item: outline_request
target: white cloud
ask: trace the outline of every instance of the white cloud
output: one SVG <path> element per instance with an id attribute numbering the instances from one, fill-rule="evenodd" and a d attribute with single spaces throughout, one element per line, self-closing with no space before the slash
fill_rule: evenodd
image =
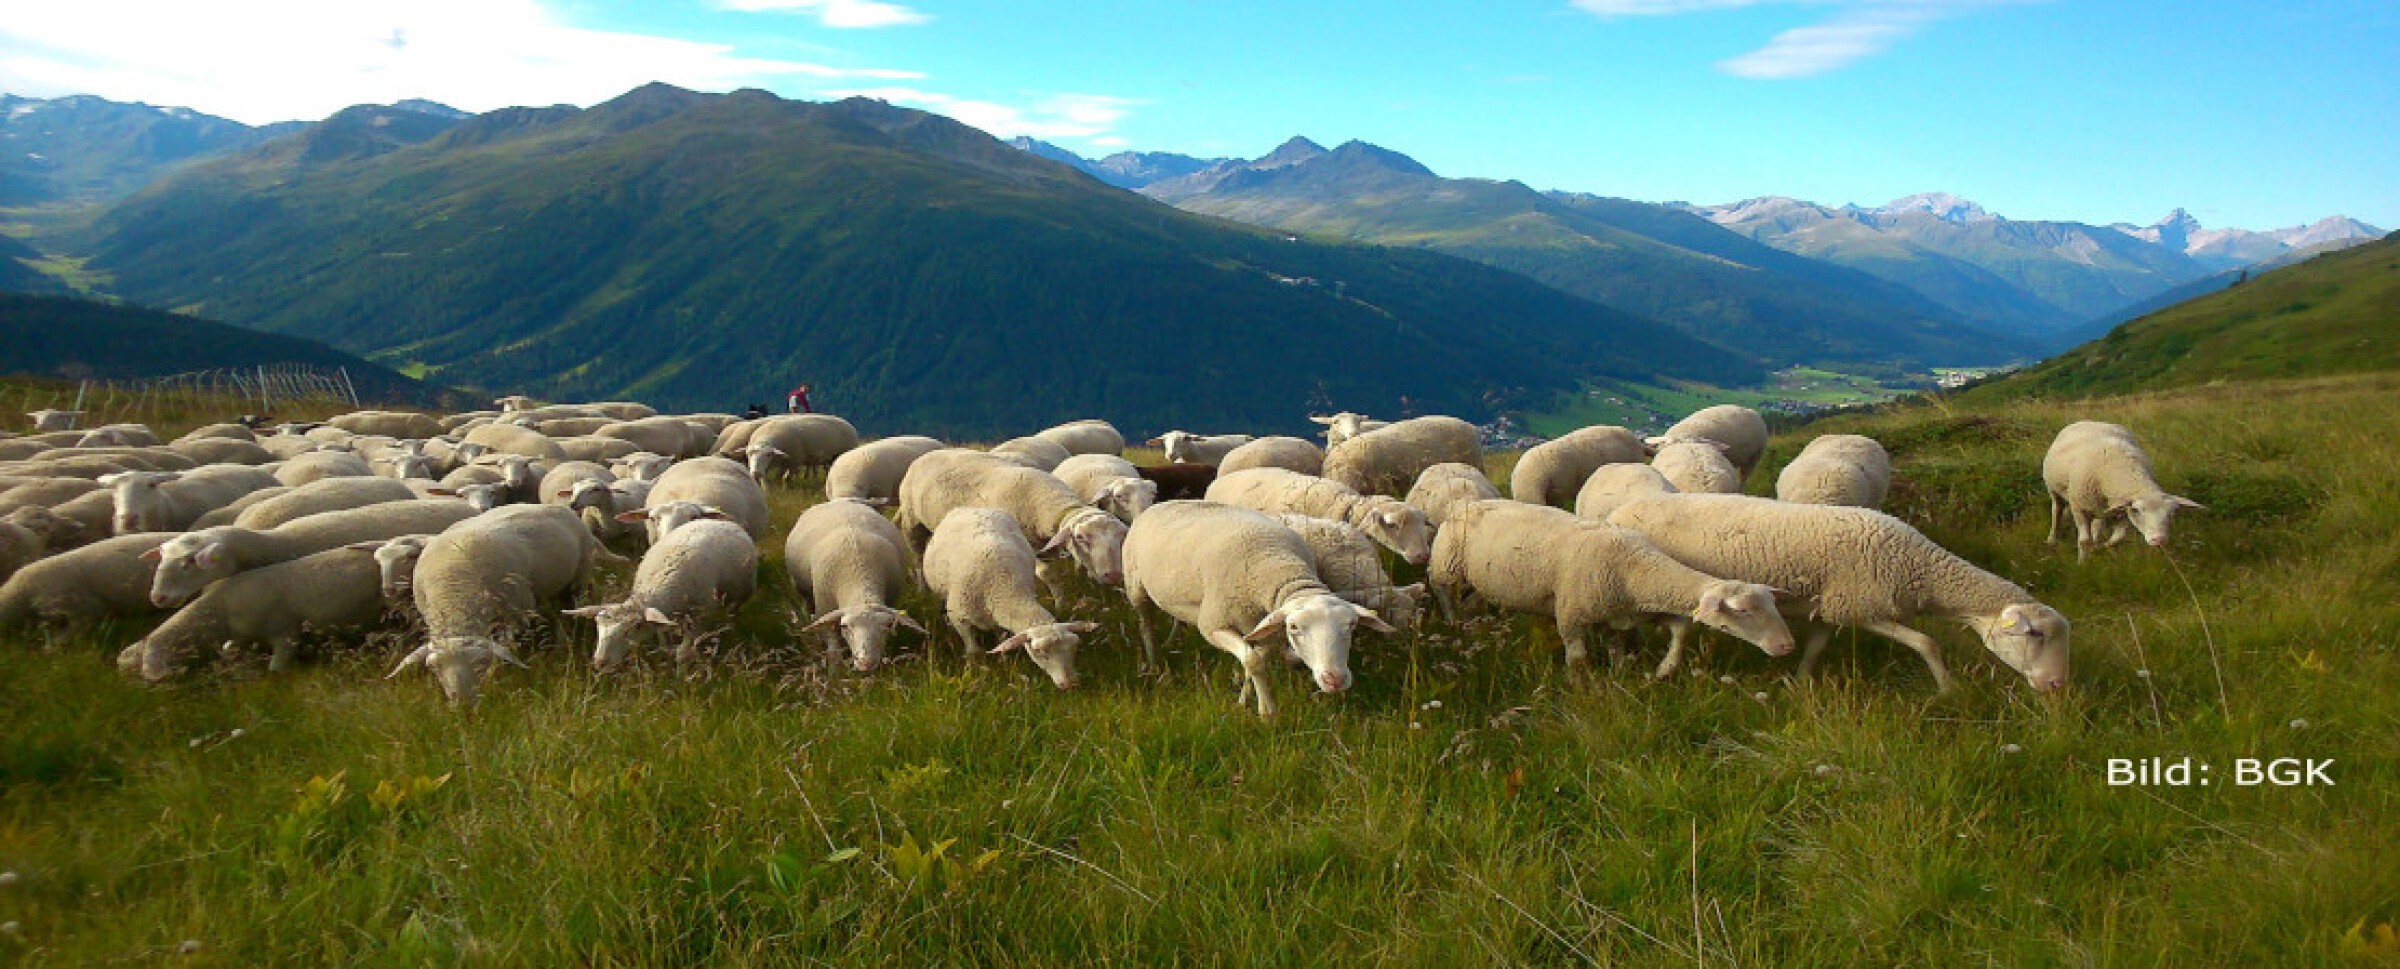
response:
<path id="1" fill-rule="evenodd" d="M 902 86 L 888 86 L 830 91 L 829 96 L 872 98 L 942 114 L 1001 138 L 1023 135 L 1041 139 L 1082 138 L 1099 144 L 1139 101 L 1111 96 L 1084 94 L 1060 94 L 1043 97 L 1025 108 Z"/>
<path id="2" fill-rule="evenodd" d="M 1121 149 L 1130 146 L 1130 141 L 1124 137 L 1113 135 L 1104 135 L 1089 139 L 1091 144 L 1098 147 Z"/>
<path id="3" fill-rule="evenodd" d="M 512 105 L 592 104 L 654 80 L 706 91 L 771 85 L 782 79 L 910 81 L 922 73 L 740 56 L 728 45 L 571 26 L 536 0 L 234 0 L 216 3 L 158 3 L 139 0 L 79 0 L 73 3 L 15 3 L 0 21 L 0 89 L 33 96 L 78 93 L 194 108 L 251 123 L 320 118 L 349 105 L 422 97 L 477 111 Z"/>
<path id="4" fill-rule="evenodd" d="M 1569 0 L 1574 7 L 1601 16 L 1614 17 L 1675 15 L 1776 3 L 1831 6 L 1837 11 L 1823 23 L 1784 30 L 1758 49 L 1718 62 L 1717 68 L 1730 75 L 1755 79 L 1786 79 L 1808 77 L 1832 71 L 1881 52 L 1932 23 L 1962 15 L 1983 7 L 2039 0 Z"/>
<path id="5" fill-rule="evenodd" d="M 877 28 L 920 24 L 931 20 L 930 16 L 901 5 L 873 0 L 721 0 L 720 5 L 726 9 L 748 12 L 783 12 L 813 14 L 826 26 L 837 28 Z"/>

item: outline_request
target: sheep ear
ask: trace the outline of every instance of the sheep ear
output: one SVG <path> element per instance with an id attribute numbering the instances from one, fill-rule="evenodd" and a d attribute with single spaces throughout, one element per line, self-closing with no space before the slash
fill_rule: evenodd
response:
<path id="1" fill-rule="evenodd" d="M 2181 496 L 2170 496 L 2175 506 L 2195 510 L 2203 511 L 2207 510 L 2205 505 Z"/>
<path id="2" fill-rule="evenodd" d="M 1373 611 L 1360 607 L 1354 607 L 1357 624 L 1374 631 L 1385 633 L 1393 633 L 1398 631 L 1396 627 L 1383 619 Z"/>
<path id="3" fill-rule="evenodd" d="M 194 553 L 191 560 L 194 564 L 203 569 L 213 568 L 219 563 L 219 546 L 211 544 L 202 547 Z"/>
<path id="4" fill-rule="evenodd" d="M 647 509 L 643 509 L 621 513 L 614 517 L 617 521 L 630 523 L 643 521 L 648 519 L 649 513 Z"/>
<path id="5" fill-rule="evenodd" d="M 1336 419 L 1330 416 L 1318 415 L 1309 415 L 1309 420 L 1321 424 L 1330 425 L 1335 423 Z"/>
<path id="6" fill-rule="evenodd" d="M 409 654 L 387 675 L 386 679 L 396 678 L 406 671 L 413 667 L 422 666 L 431 652 L 431 645 L 421 645 Z"/>
<path id="7" fill-rule="evenodd" d="M 928 630 L 911 618 L 907 613 L 895 611 L 895 622 L 899 625 L 915 631 L 920 634 L 930 636 Z"/>
<path id="8" fill-rule="evenodd" d="M 1283 610 L 1279 609 L 1265 615 L 1254 628 L 1243 637 L 1246 641 L 1256 642 L 1269 638 L 1285 629 L 1285 616 Z"/>
<path id="9" fill-rule="evenodd" d="M 1702 594 L 1694 613 L 1695 617 L 1701 616 L 1718 611 L 1723 607 L 1724 601 L 1722 594 L 1712 590 Z"/>
<path id="10" fill-rule="evenodd" d="M 894 499 L 879 497 L 869 497 L 871 498 L 855 499 L 866 505 L 877 508 L 888 507 L 895 504 Z"/>
<path id="11" fill-rule="evenodd" d="M 716 520 L 731 520 L 731 516 L 721 509 L 714 506 L 704 506 L 701 517 Z"/>
<path id="12" fill-rule="evenodd" d="M 593 605 L 584 607 L 562 610 L 560 615 L 578 618 L 596 618 L 606 610 L 607 606 L 603 605 Z"/>
<path id="13" fill-rule="evenodd" d="M 502 661 L 521 669 L 528 668 L 526 664 L 514 654 L 508 646 L 497 642 L 492 642 L 486 647 L 493 655 Z"/>
<path id="14" fill-rule="evenodd" d="M 162 553 L 160 548 L 155 546 L 139 554 L 138 558 L 143 561 L 155 563 L 160 561 L 162 557 Z"/>
<path id="15" fill-rule="evenodd" d="M 819 616 L 807 626 L 803 628 L 801 632 L 820 632 L 838 625 L 843 617 L 843 610 L 835 609 L 826 612 Z"/>
<path id="16" fill-rule="evenodd" d="M 675 620 L 656 607 L 646 607 L 643 613 L 643 619 L 648 622 L 661 625 L 675 625 Z"/>
<path id="17" fill-rule="evenodd" d="M 459 492 L 455 489 L 444 487 L 436 487 L 426 489 L 426 493 L 431 495 L 449 497 L 459 497 Z"/>
<path id="18" fill-rule="evenodd" d="M 559 490 L 554 493 L 554 497 L 569 498 L 573 497 L 574 492 L 571 490 Z"/>
<path id="19" fill-rule="evenodd" d="M 1028 633 L 1017 633 L 1004 640 L 987 652 L 991 654 L 999 654 L 1015 650 L 1023 646 L 1028 640 Z"/>
<path id="20" fill-rule="evenodd" d="M 347 550 L 364 551 L 372 552 L 378 551 L 387 543 L 383 541 L 364 541 L 351 543 L 342 547 Z"/>
<path id="21" fill-rule="evenodd" d="M 113 488 L 126 477 L 127 471 L 102 475 L 94 480 L 95 484 L 107 488 Z"/>
<path id="22" fill-rule="evenodd" d="M 1087 634 L 1095 631 L 1100 628 L 1098 623 L 1090 621 L 1076 621 L 1065 624 L 1069 631 L 1079 634 Z"/>
<path id="23" fill-rule="evenodd" d="M 1041 548 L 1036 553 L 1036 558 L 1052 558 L 1063 552 L 1072 540 L 1072 533 L 1062 528 Z"/>

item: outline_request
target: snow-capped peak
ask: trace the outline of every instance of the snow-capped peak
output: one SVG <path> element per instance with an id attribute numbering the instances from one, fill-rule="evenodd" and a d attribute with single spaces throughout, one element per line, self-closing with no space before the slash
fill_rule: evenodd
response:
<path id="1" fill-rule="evenodd" d="M 1919 212 L 1930 214 L 1943 221 L 1958 224 L 1993 221 L 1999 218 L 1974 202 L 1943 191 L 1914 194 L 1894 200 L 1872 210 L 1875 214 L 1892 215 Z"/>

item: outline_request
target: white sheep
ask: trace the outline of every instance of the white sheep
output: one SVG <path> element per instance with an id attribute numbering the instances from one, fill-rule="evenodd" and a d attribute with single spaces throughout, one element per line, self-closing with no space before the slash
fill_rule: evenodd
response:
<path id="1" fill-rule="evenodd" d="M 1273 519 L 1246 508 L 1210 501 L 1169 501 L 1156 506 L 1134 523 L 1126 541 L 1126 594 L 1132 603 L 1148 669 L 1160 668 L 1148 610 L 1153 607 L 1195 627 L 1205 641 L 1237 658 L 1245 674 L 1245 694 L 1255 696 L 1260 717 L 1271 717 L 1276 710 L 1266 683 L 1267 672 L 1286 654 L 1297 654 L 1322 692 L 1342 692 L 1353 684 L 1347 656 L 1356 625 L 1387 633 L 1397 631 L 1372 611 L 1340 598 L 1319 579 L 1308 545 L 1298 534 Z M 1280 632 L 1286 642 L 1277 648 L 1263 644 Z"/>
<path id="2" fill-rule="evenodd" d="M 1034 436 L 1049 440 L 1062 446 L 1075 455 L 1091 454 L 1121 456 L 1125 446 L 1125 438 L 1114 426 L 1103 420 L 1088 419 L 1068 422 L 1037 432 Z"/>
<path id="3" fill-rule="evenodd" d="M 305 637 L 365 631 L 382 623 L 386 605 L 380 593 L 380 574 L 375 558 L 348 548 L 338 548 L 247 572 L 212 586 L 147 635 L 118 654 L 118 664 L 155 683 L 179 673 L 204 649 L 215 648 L 228 652 L 243 646 L 265 646 L 271 651 L 269 671 L 284 671 Z"/>
<path id="4" fill-rule="evenodd" d="M 592 436 L 625 440 L 647 451 L 682 458 L 698 457 L 707 454 L 716 434 L 695 424 L 673 417 L 652 417 L 610 424 L 592 432 Z"/>
<path id="5" fill-rule="evenodd" d="M 1424 513 L 1429 526 L 1438 529 L 1454 510 L 1469 502 L 1499 498 L 1498 490 L 1479 467 L 1453 462 L 1431 465 L 1420 474 L 1403 501 Z"/>
<path id="6" fill-rule="evenodd" d="M 626 479 L 655 482 L 678 462 L 676 458 L 649 452 L 636 452 L 615 459 L 609 467 L 621 479 Z"/>
<path id="7" fill-rule="evenodd" d="M 411 412 L 369 410 L 340 415 L 328 419 L 328 425 L 356 434 L 367 435 L 383 435 L 398 438 L 431 438 L 444 433 L 439 420 L 429 415 Z"/>
<path id="8" fill-rule="evenodd" d="M 620 420 L 635 420 L 655 416 L 659 413 L 648 405 L 637 402 L 623 401 L 603 401 L 584 405 L 604 417 Z"/>
<path id="9" fill-rule="evenodd" d="M 0 631 L 35 623 L 63 625 L 95 621 L 114 616 L 138 616 L 154 610 L 148 595 L 154 566 L 145 556 L 173 536 L 168 533 L 137 533 L 113 537 L 34 561 L 0 584 Z"/>
<path id="10" fill-rule="evenodd" d="M 572 417 L 541 421 L 533 425 L 534 429 L 547 436 L 555 438 L 574 438 L 593 435 L 602 428 L 622 422 L 618 419 L 607 417 Z M 600 438 L 607 441 L 615 438 Z"/>
<path id="11" fill-rule="evenodd" d="M 1323 433 L 1328 450 L 1350 438 L 1366 432 L 1388 426 L 1391 422 L 1371 419 L 1360 413 L 1346 411 L 1331 415 L 1310 415 L 1310 421 L 1326 426 Z"/>
<path id="12" fill-rule="evenodd" d="M 1271 517 L 1300 535 L 1309 548 L 1320 581 L 1344 599 L 1373 610 L 1392 626 L 1405 629 L 1415 627 L 1420 619 L 1426 586 L 1421 582 L 1395 588 L 1375 542 L 1357 527 L 1346 522 L 1293 513 L 1281 513 Z"/>
<path id="13" fill-rule="evenodd" d="M 151 531 L 182 531 L 206 513 L 225 506 L 249 493 L 278 484 L 275 476 L 260 469 L 243 466 L 214 466 L 185 472 L 126 472 L 100 477 L 96 483 L 111 490 L 113 498 L 113 532 L 120 534 Z"/>
<path id="14" fill-rule="evenodd" d="M 989 452 L 996 455 L 1019 455 L 1032 459 L 1028 466 L 1046 472 L 1052 472 L 1063 462 L 1076 455 L 1063 445 L 1042 437 L 1028 436 L 1010 439 L 992 447 Z"/>
<path id="15" fill-rule="evenodd" d="M 427 543 L 414 571 L 413 598 L 427 630 L 427 641 L 407 655 L 386 678 L 420 667 L 432 672 L 451 704 L 470 711 L 478 701 L 483 680 L 496 661 L 522 666 L 510 645 L 515 633 L 548 602 L 567 600 L 586 580 L 600 547 L 579 519 L 565 508 L 537 505 L 510 505 L 443 531 Z"/>
<path id="16" fill-rule="evenodd" d="M 1734 494 L 1740 493 L 1745 475 L 1726 455 L 1724 445 L 1708 440 L 1670 441 L 1660 446 L 1650 465 L 1679 492 Z"/>
<path id="17" fill-rule="evenodd" d="M 661 475 L 653 484 L 641 510 L 620 514 L 620 521 L 648 521 L 648 536 L 653 545 L 665 537 L 681 522 L 690 520 L 695 506 L 702 511 L 699 517 L 723 517 L 740 525 L 754 540 L 765 536 L 769 526 L 769 514 L 765 492 L 744 467 L 724 458 L 700 457 L 678 463 Z"/>
<path id="18" fill-rule="evenodd" d="M 2118 424 L 2081 420 L 2062 429 L 2043 459 L 2043 474 L 2051 506 L 2051 525 L 2046 541 L 2054 545 L 2059 539 L 2063 521 L 2071 514 L 2076 530 L 2078 562 L 2087 558 L 2091 549 L 2100 543 L 2103 529 L 2109 532 L 2105 545 L 2113 547 L 2127 537 L 2129 528 L 2138 531 L 2149 545 L 2162 548 L 2168 540 L 2171 519 L 2178 509 L 2206 510 L 2202 504 L 2165 492 L 2154 480 L 2151 461 L 2129 430 Z"/>
<path id="19" fill-rule="evenodd" d="M 902 482 L 897 525 L 914 541 L 956 507 L 982 507 L 1004 509 L 1026 530 L 1027 541 L 1046 547 L 1063 543 L 1079 567 L 1103 586 L 1122 584 L 1121 548 L 1127 525 L 1116 518 L 1086 504 L 1070 487 L 1047 473 L 1008 464 L 982 452 L 954 449 L 930 453 L 913 463 Z M 1064 602 L 1062 578 L 1056 569 L 1044 569 L 1041 576 L 1057 601 Z"/>
<path id="20" fill-rule="evenodd" d="M 45 432 L 69 431 L 74 429 L 77 419 L 85 412 L 74 410 L 44 409 L 30 412 L 26 415 L 31 421 L 34 430 Z"/>
<path id="21" fill-rule="evenodd" d="M 198 530 L 235 524 L 241 515 L 256 505 L 289 493 L 295 489 L 280 485 L 264 488 L 242 496 L 226 506 L 208 512 L 193 521 L 187 530 Z M 332 479 L 339 481 L 352 481 L 369 479 Z"/>
<path id="22" fill-rule="evenodd" d="M 231 422 L 222 422 L 200 426 L 176 438 L 170 445 L 208 439 L 226 439 L 247 442 L 255 442 L 257 435 L 255 430 L 246 424 Z"/>
<path id="23" fill-rule="evenodd" d="M 586 436 L 557 438 L 555 442 L 566 460 L 575 461 L 609 462 L 618 460 L 641 452 L 639 446 L 631 442 L 612 438 Z"/>
<path id="24" fill-rule="evenodd" d="M 552 461 L 563 460 L 567 457 L 556 441 L 530 428 L 507 424 L 487 424 L 468 431 L 463 435 L 462 443 L 479 445 L 493 452 L 519 455 Z"/>
<path id="25" fill-rule="evenodd" d="M 1653 450 L 1673 442 L 1707 440 L 1724 445 L 1725 456 L 1738 472 L 1741 481 L 1746 481 L 1765 451 L 1769 432 L 1763 417 L 1756 410 L 1738 405 L 1724 404 L 1701 409 L 1669 428 L 1664 435 L 1647 439 L 1644 443 Z"/>
<path id="26" fill-rule="evenodd" d="M 1610 425 L 1600 425 L 1581 428 L 1527 450 L 1514 467 L 1511 478 L 1511 497 L 1519 502 L 1563 508 L 1570 506 L 1586 480 L 1598 469 L 1605 465 L 1643 462 L 1649 457 L 1641 438 L 1626 428 Z"/>
<path id="27" fill-rule="evenodd" d="M 118 447 L 139 447 L 160 445 L 160 441 L 147 426 L 136 424 L 118 424 L 93 429 L 78 439 L 75 446 L 81 448 Z"/>
<path id="28" fill-rule="evenodd" d="M 1574 512 L 1578 517 L 1594 521 L 1604 521 L 1618 506 L 1637 498 L 1654 495 L 1679 493 L 1679 489 L 1654 467 L 1646 464 L 1611 464 L 1595 470 L 1576 494 Z"/>
<path id="29" fill-rule="evenodd" d="M 304 453 L 285 461 L 274 469 L 274 477 L 282 485 L 297 487 L 334 477 L 374 477 L 373 469 L 364 458 L 352 452 L 319 450 Z"/>
<path id="30" fill-rule="evenodd" d="M 512 395 L 498 398 L 493 401 L 493 405 L 500 408 L 502 413 L 514 413 L 532 410 L 540 403 L 534 398 L 522 395 Z"/>
<path id="31" fill-rule="evenodd" d="M 252 504 L 237 514 L 229 524 L 242 528 L 258 530 L 270 529 L 307 516 L 389 502 L 416 500 L 417 494 L 403 482 L 379 477 L 326 479 L 286 491 Z"/>
<path id="32" fill-rule="evenodd" d="M 1871 509 L 1793 504 L 1742 495 L 1672 495 L 1637 499 L 1614 510 L 1607 522 L 1638 531 L 1678 560 L 1709 574 L 1765 584 L 1789 595 L 1785 612 L 1816 622 L 1803 651 L 1800 674 L 1812 673 L 1834 626 L 1863 630 L 1910 647 L 1924 658 L 1941 690 L 1952 682 L 1933 638 L 1904 624 L 1922 614 L 1955 620 L 1974 630 L 1989 650 L 2043 692 L 2064 687 L 2068 677 L 2070 625 L 2065 617 L 2017 586 L 1941 548 L 1905 522 Z"/>
<path id="33" fill-rule="evenodd" d="M 1348 486 L 1363 494 L 1394 494 L 1403 492 L 1426 468 L 1436 464 L 1453 462 L 1482 467 L 1482 454 L 1475 426 L 1451 416 L 1428 416 L 1405 420 L 1352 437 L 1327 451 L 1323 476 Z"/>
<path id="34" fill-rule="evenodd" d="M 1220 476 L 1208 487 L 1205 500 L 1236 505 L 1268 514 L 1291 512 L 1349 523 L 1383 546 L 1394 551 L 1411 564 L 1422 565 L 1428 560 L 1434 532 L 1423 511 L 1386 495 L 1362 495 L 1342 483 L 1274 468 L 1256 468 Z"/>
<path id="35" fill-rule="evenodd" d="M 18 571 L 53 551 L 70 547 L 80 541 L 83 531 L 81 524 L 52 513 L 46 506 L 26 505 L 0 515 L 0 583 L 4 583 Z"/>
<path id="36" fill-rule="evenodd" d="M 1877 441 L 1860 435 L 1836 434 L 1816 437 L 1779 473 L 1776 484 L 1777 499 L 1787 502 L 1881 508 L 1888 495 L 1892 472 L 1889 455 Z"/>
<path id="37" fill-rule="evenodd" d="M 921 436 L 898 436 L 866 443 L 843 453 L 833 461 L 825 476 L 824 489 L 827 499 L 852 499 L 880 506 L 896 503 L 900 482 L 915 459 L 947 446 L 937 439 Z"/>
<path id="38" fill-rule="evenodd" d="M 1163 448 L 1166 460 L 1171 463 L 1197 463 L 1215 466 L 1235 448 L 1252 440 L 1252 436 L 1235 434 L 1204 435 L 1178 430 L 1171 430 L 1145 443 Z"/>
<path id="39" fill-rule="evenodd" d="M 386 602 L 393 605 L 412 604 L 414 570 L 424 548 L 434 536 L 430 534 L 414 534 L 348 544 L 345 548 L 369 553 L 377 568 L 381 593 Z"/>
<path id="40" fill-rule="evenodd" d="M 1325 452 L 1314 444 L 1296 437 L 1271 436 L 1254 439 L 1229 451 L 1218 464 L 1219 475 L 1252 468 L 1276 467 L 1311 476 L 1321 474 Z"/>
<path id="41" fill-rule="evenodd" d="M 208 584 L 252 568 L 278 563 L 351 543 L 392 538 L 400 535 L 438 532 L 475 514 L 463 503 L 442 498 L 392 502 L 307 516 L 272 529 L 258 530 L 230 526 L 175 535 L 143 555 L 157 565 L 151 586 L 151 602 L 162 609 L 189 599 Z"/>
<path id="42" fill-rule="evenodd" d="M 579 511 L 587 507 L 601 507 L 607 500 L 604 495 L 608 486 L 617 480 L 615 474 L 596 462 L 568 461 L 551 468 L 543 477 L 538 485 L 539 503 L 565 506 Z"/>
<path id="43" fill-rule="evenodd" d="M 166 446 L 171 450 L 186 457 L 201 466 L 220 464 L 263 465 L 279 458 L 274 452 L 254 441 L 219 437 L 203 437 L 179 440 Z"/>
<path id="44" fill-rule="evenodd" d="M 1158 483 L 1143 478 L 1135 465 L 1113 454 L 1078 454 L 1059 464 L 1052 473 L 1089 504 L 1102 509 L 1128 523 L 1157 501 Z"/>
<path id="45" fill-rule="evenodd" d="M 1036 597 L 1036 551 L 1025 539 L 1023 526 L 1003 509 L 964 507 L 949 510 L 934 529 L 922 562 L 928 589 L 942 598 L 945 618 L 958 635 L 969 658 L 979 651 L 978 629 L 998 629 L 1008 635 L 989 651 L 995 655 L 1022 649 L 1060 690 L 1076 685 L 1074 662 L 1081 635 L 1099 628 L 1092 622 L 1060 622 Z"/>
<path id="46" fill-rule="evenodd" d="M 564 615 L 594 619 L 599 631 L 592 662 L 596 669 L 606 669 L 622 661 L 630 650 L 634 633 L 645 624 L 672 627 L 681 635 L 675 658 L 680 663 L 694 658 L 704 625 L 737 609 L 755 592 L 757 557 L 756 542 L 734 523 L 721 521 L 696 521 L 672 531 L 641 559 L 627 597 L 620 602 L 566 610 Z"/>
<path id="47" fill-rule="evenodd" d="M 907 585 L 909 562 L 906 540 L 897 526 L 867 503 L 851 499 L 832 499 L 808 508 L 793 525 L 784 545 L 784 566 L 797 592 L 813 609 L 813 619 L 802 631 L 822 635 L 830 671 L 846 644 L 854 668 L 861 673 L 874 671 L 883 661 L 886 647 L 895 625 L 926 634 L 925 628 L 890 604 Z"/>
<path id="48" fill-rule="evenodd" d="M 1633 530 L 1589 522 L 1561 509 L 1498 500 L 1477 502 L 1455 511 L 1437 538 L 1428 580 L 1443 603 L 1453 603 L 1466 590 L 1500 608 L 1553 618 L 1571 671 L 1588 670 L 1587 634 L 1603 625 L 1624 633 L 1641 621 L 1662 622 L 1672 630 L 1669 651 L 1653 675 L 1663 680 L 1681 666 L 1691 623 L 1695 621 L 1757 645 L 1771 657 L 1790 654 L 1794 637 L 1780 613 L 1773 590 L 1761 584 L 1719 578 L 1681 563 Z M 1623 662 L 1625 650 L 1611 643 L 1612 661 Z"/>

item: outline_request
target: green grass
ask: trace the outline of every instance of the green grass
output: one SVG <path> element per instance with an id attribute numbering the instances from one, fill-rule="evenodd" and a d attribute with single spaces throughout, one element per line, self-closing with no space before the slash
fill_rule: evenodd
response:
<path id="1" fill-rule="evenodd" d="M 1800 366 L 1773 372 L 1766 383 L 1749 387 L 1719 387 L 1695 382 L 1664 379 L 1655 384 L 1616 380 L 1591 380 L 1579 393 L 1558 398 L 1550 410 L 1522 414 L 1527 432 L 1550 438 L 1593 424 L 1615 424 L 1638 430 L 1662 430 L 1694 411 L 1717 404 L 1730 403 L 1772 409 L 1787 408 L 1794 404 L 1818 406 L 1859 406 L 1891 400 L 1906 392 L 1905 388 L 1889 385 L 1873 376 Z"/>
<path id="2" fill-rule="evenodd" d="M 764 544 L 768 581 L 715 658 L 679 672 L 656 651 L 618 675 L 587 670 L 588 628 L 500 674 L 477 717 L 454 716 L 423 677 L 385 682 L 398 637 L 272 677 L 241 661 L 167 689 L 128 683 L 107 659 L 137 628 L 84 633 L 46 650 L 0 648 L 0 868 L 19 876 L 0 890 L 0 960 L 38 966 L 150 961 L 193 939 L 199 965 L 1196 964 L 1259 965 L 2347 965 L 2400 958 L 2376 928 L 2400 922 L 2400 654 L 2400 446 L 2358 416 L 2400 392 L 2400 375 L 2201 388 L 2080 405 L 2027 403 L 1847 416 L 1806 430 L 1868 432 L 1889 444 L 1901 471 L 1892 507 L 1954 550 L 2024 583 L 2075 620 L 2075 688 L 2039 698 L 1956 629 L 1939 629 L 1962 685 L 1936 697 L 1919 661 L 1889 644 L 1838 639 L 1826 678 L 1788 685 L 1783 664 L 1721 642 L 1698 674 L 1654 685 L 1629 672 L 1573 684 L 1541 623 L 1496 615 L 1359 645 L 1352 693 L 1305 696 L 1298 676 L 1281 678 L 1282 719 L 1264 724 L 1233 706 L 1233 662 L 1183 636 L 1158 679 L 1136 676 L 1122 608 L 1083 611 L 1107 626 L 1083 652 L 1084 688 L 1055 692 L 1023 661 L 967 665 L 949 643 L 869 677 L 821 675 L 814 650 L 792 642 L 775 541 Z M 2037 458 L 2057 426 L 2082 416 L 2126 422 L 2150 445 L 2165 484 L 2213 506 L 2179 521 L 2171 549 L 2114 549 L 2085 567 L 2043 541 Z M 2107 758 L 2188 755 L 2215 763 L 2214 787 L 2107 787 Z M 2231 787 L 2234 757 L 2334 757 L 2335 788 Z M 778 526 L 813 498 L 795 490 L 775 496 Z M 1803 442 L 1780 436 L 1754 490 Z M 930 622 L 933 604 L 920 592 L 903 603 Z"/>

